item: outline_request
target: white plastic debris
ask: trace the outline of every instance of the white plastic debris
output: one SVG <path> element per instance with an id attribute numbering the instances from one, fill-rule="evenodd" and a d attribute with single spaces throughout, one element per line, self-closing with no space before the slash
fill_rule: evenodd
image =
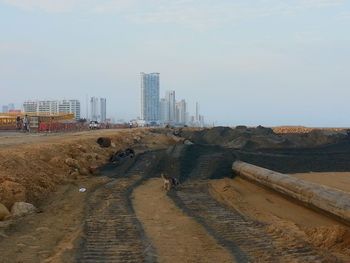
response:
<path id="1" fill-rule="evenodd" d="M 79 192 L 83 193 L 86 192 L 87 189 L 85 188 L 81 188 L 80 187 Z"/>

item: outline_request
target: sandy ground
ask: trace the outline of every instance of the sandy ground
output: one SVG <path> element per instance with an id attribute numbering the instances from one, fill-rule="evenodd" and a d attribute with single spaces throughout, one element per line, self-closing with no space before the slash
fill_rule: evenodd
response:
<path id="1" fill-rule="evenodd" d="M 158 259 L 160 263 L 176 263 L 181 262 L 185 263 L 206 262 L 210 263 L 215 262 L 235 262 L 229 253 L 224 248 L 217 244 L 213 238 L 209 236 L 203 227 L 191 218 L 188 217 L 179 210 L 162 188 L 162 179 L 151 179 L 136 189 L 133 195 L 133 203 L 137 216 L 142 223 L 147 235 L 151 238 L 151 240 L 154 245 L 159 256 Z"/>
<path id="2" fill-rule="evenodd" d="M 218 180 L 213 180 L 211 183 L 212 194 L 217 197 L 220 197 L 235 208 L 245 214 L 264 222 L 272 222 L 271 218 L 280 218 L 294 222 L 299 225 L 307 227 L 331 225 L 337 222 L 327 217 L 322 216 L 318 213 L 292 202 L 279 195 L 247 181 L 237 176 L 235 179 L 231 179 L 227 178 Z"/>
<path id="3" fill-rule="evenodd" d="M 58 262 L 74 262 L 74 255 L 72 251 L 77 240 L 81 236 L 84 215 L 85 201 L 86 196 L 97 186 L 107 180 L 103 178 L 90 178 L 82 177 L 72 183 L 59 187 L 57 191 L 53 192 L 47 200 L 43 201 L 40 207 L 42 213 L 33 214 L 18 220 L 13 220 L 0 222 L 0 236 L 4 237 L 0 239 L 0 263 L 23 262 Z M 84 187 L 89 190 L 83 194 L 79 192 L 79 187 Z"/>
<path id="4" fill-rule="evenodd" d="M 111 152 L 137 144 L 142 147 L 161 148 L 175 143 L 174 139 L 160 134 L 153 134 L 146 130 L 132 130 L 107 130 L 83 132 L 68 134 L 52 134 L 46 135 L 1 133 L 0 138 L 0 198 L 0 202 L 29 201 L 38 206 L 44 212 L 31 215 L 19 220 L 0 222 L 0 262 L 74 262 L 74 248 L 82 230 L 85 197 L 95 187 L 107 179 L 93 177 L 86 170 L 90 167 L 105 164 Z M 237 177 L 232 179 L 213 180 L 210 185 L 212 195 L 220 201 L 259 221 L 267 222 L 269 231 L 285 232 L 287 236 L 302 238 L 343 258 L 345 262 L 350 262 L 350 232 L 348 228 L 331 219 L 283 198 L 277 194 Z M 162 181 L 153 178 L 135 190 L 133 203 L 138 216 L 158 252 L 160 262 L 234 262 L 229 253 L 215 242 L 202 226 L 179 210 L 162 189 Z M 350 173 L 307 173 L 294 176 L 347 191 L 350 191 Z M 116 146 L 108 149 L 100 148 L 96 143 L 96 139 L 101 136 L 111 137 Z M 13 190 L 6 181 L 14 183 L 22 190 L 12 196 L 7 195 Z M 73 167 L 65 162 L 67 158 L 75 159 L 76 163 Z M 86 187 L 89 192 L 79 193 L 79 187 Z"/>
<path id="5" fill-rule="evenodd" d="M 227 178 L 218 180 L 213 180 L 210 184 L 211 190 L 211 194 L 218 200 L 248 216 L 256 220 L 264 222 L 268 224 L 268 230 L 274 232 L 284 232 L 289 236 L 294 236 L 297 238 L 301 238 L 310 242 L 317 247 L 329 249 L 333 253 L 345 260 L 345 262 L 350 262 L 350 229 L 333 219 L 315 212 L 266 189 L 251 183 L 239 177 L 232 179 Z"/>
<path id="6" fill-rule="evenodd" d="M 111 153 L 126 147 L 131 147 L 136 144 L 143 149 L 155 149 L 167 147 L 175 142 L 172 138 L 161 134 L 154 134 L 145 129 L 126 130 L 105 130 L 86 132 L 46 135 L 28 134 L 1 134 L 0 139 L 0 202 L 9 206 L 16 201 L 24 201 L 33 203 L 43 212 L 33 214 L 20 219 L 11 218 L 6 221 L 0 222 L 0 263 L 21 262 L 74 262 L 76 243 L 81 234 L 84 219 L 85 199 L 93 189 L 108 179 L 101 177 L 96 177 L 87 170 L 91 166 L 99 166 L 106 163 Z M 107 136 L 111 138 L 116 147 L 100 148 L 95 140 L 101 136 Z M 67 165 L 66 158 L 74 159 L 74 166 Z M 80 187 L 84 187 L 89 190 L 83 194 L 79 192 Z"/>
<path id="7" fill-rule="evenodd" d="M 350 172 L 324 172 L 320 173 L 316 172 L 309 172 L 311 173 L 306 173 L 292 174 L 292 176 L 308 181 L 319 184 L 324 185 L 338 189 L 343 191 L 350 192 Z"/>

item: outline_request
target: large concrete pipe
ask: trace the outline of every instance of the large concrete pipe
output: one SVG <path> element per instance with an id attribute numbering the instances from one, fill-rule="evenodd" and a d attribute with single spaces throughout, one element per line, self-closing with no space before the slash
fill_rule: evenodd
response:
<path id="1" fill-rule="evenodd" d="M 232 167 L 234 172 L 239 175 L 285 195 L 300 201 L 309 206 L 322 210 L 341 219 L 350 225 L 350 193 L 309 182 L 284 174 L 276 172 L 263 168 L 240 161 L 234 162 Z"/>

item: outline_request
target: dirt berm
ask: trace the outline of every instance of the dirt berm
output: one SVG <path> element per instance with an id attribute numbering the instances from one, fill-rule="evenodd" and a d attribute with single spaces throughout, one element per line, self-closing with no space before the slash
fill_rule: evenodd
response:
<path id="1" fill-rule="evenodd" d="M 76 133 L 72 134 L 49 136 L 26 136 L 17 140 L 23 140 L 23 144 L 6 145 L 0 146 L 0 202 L 10 209 L 15 202 L 23 201 L 36 204 L 49 195 L 60 184 L 71 182 L 82 176 L 88 176 L 95 172 L 96 168 L 108 162 L 110 155 L 116 151 L 129 147 L 133 147 L 136 143 L 140 148 L 149 144 L 155 147 L 158 145 L 166 145 L 175 143 L 174 138 L 161 134 L 156 134 L 144 129 L 133 129 L 131 130 L 114 130 Z M 113 146 L 108 148 L 102 148 L 96 143 L 96 139 L 102 136 L 106 136 L 112 139 Z"/>
<path id="2" fill-rule="evenodd" d="M 273 131 L 273 129 L 260 126 L 253 128 L 249 128 L 245 126 L 237 126 L 236 128 L 222 127 L 217 127 L 209 129 L 195 130 L 186 128 L 181 130 L 180 135 L 190 140 L 195 143 L 202 144 L 213 144 L 231 148 L 249 150 L 269 148 L 310 148 L 330 144 L 338 143 L 344 141 L 349 140 L 348 133 L 344 130 L 335 132 L 333 131 L 318 129 L 312 130 L 311 132 L 302 134 L 278 134 Z"/>

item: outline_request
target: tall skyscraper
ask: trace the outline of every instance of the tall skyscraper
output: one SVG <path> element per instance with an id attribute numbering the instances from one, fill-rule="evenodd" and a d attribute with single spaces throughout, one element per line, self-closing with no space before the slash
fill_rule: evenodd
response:
<path id="1" fill-rule="evenodd" d="M 168 118 L 169 122 L 176 122 L 176 102 L 175 91 L 171 90 L 173 91 L 167 91 L 166 94 L 166 98 L 169 104 L 169 116 Z"/>
<path id="2" fill-rule="evenodd" d="M 167 99 L 166 98 L 162 98 L 160 101 L 160 121 L 163 123 L 168 123 L 169 121 L 169 103 Z"/>
<path id="3" fill-rule="evenodd" d="M 160 88 L 159 77 L 159 73 L 152 73 L 148 74 L 144 73 L 141 73 L 141 119 L 146 122 L 159 122 L 160 118 L 160 109 L 159 92 Z"/>
<path id="4" fill-rule="evenodd" d="M 99 102 L 97 97 L 91 97 L 90 100 L 90 120 L 93 121 L 98 121 L 100 117 L 99 112 L 98 102 Z"/>
<path id="5" fill-rule="evenodd" d="M 107 117 L 107 109 L 106 98 L 102 98 L 92 97 L 90 99 L 90 120 L 93 121 L 97 121 L 102 123 L 106 121 Z"/>
<path id="6" fill-rule="evenodd" d="M 181 100 L 181 101 L 176 103 L 176 122 L 180 124 L 187 124 L 186 116 L 187 112 L 187 104 L 185 100 Z"/>
<path id="7" fill-rule="evenodd" d="M 106 115 L 106 98 L 100 98 L 100 122 L 105 122 L 107 118 Z"/>
<path id="8" fill-rule="evenodd" d="M 199 104 L 200 103 L 196 102 L 196 112 L 195 121 L 198 122 L 200 121 L 199 114 L 200 116 L 199 111 Z"/>

